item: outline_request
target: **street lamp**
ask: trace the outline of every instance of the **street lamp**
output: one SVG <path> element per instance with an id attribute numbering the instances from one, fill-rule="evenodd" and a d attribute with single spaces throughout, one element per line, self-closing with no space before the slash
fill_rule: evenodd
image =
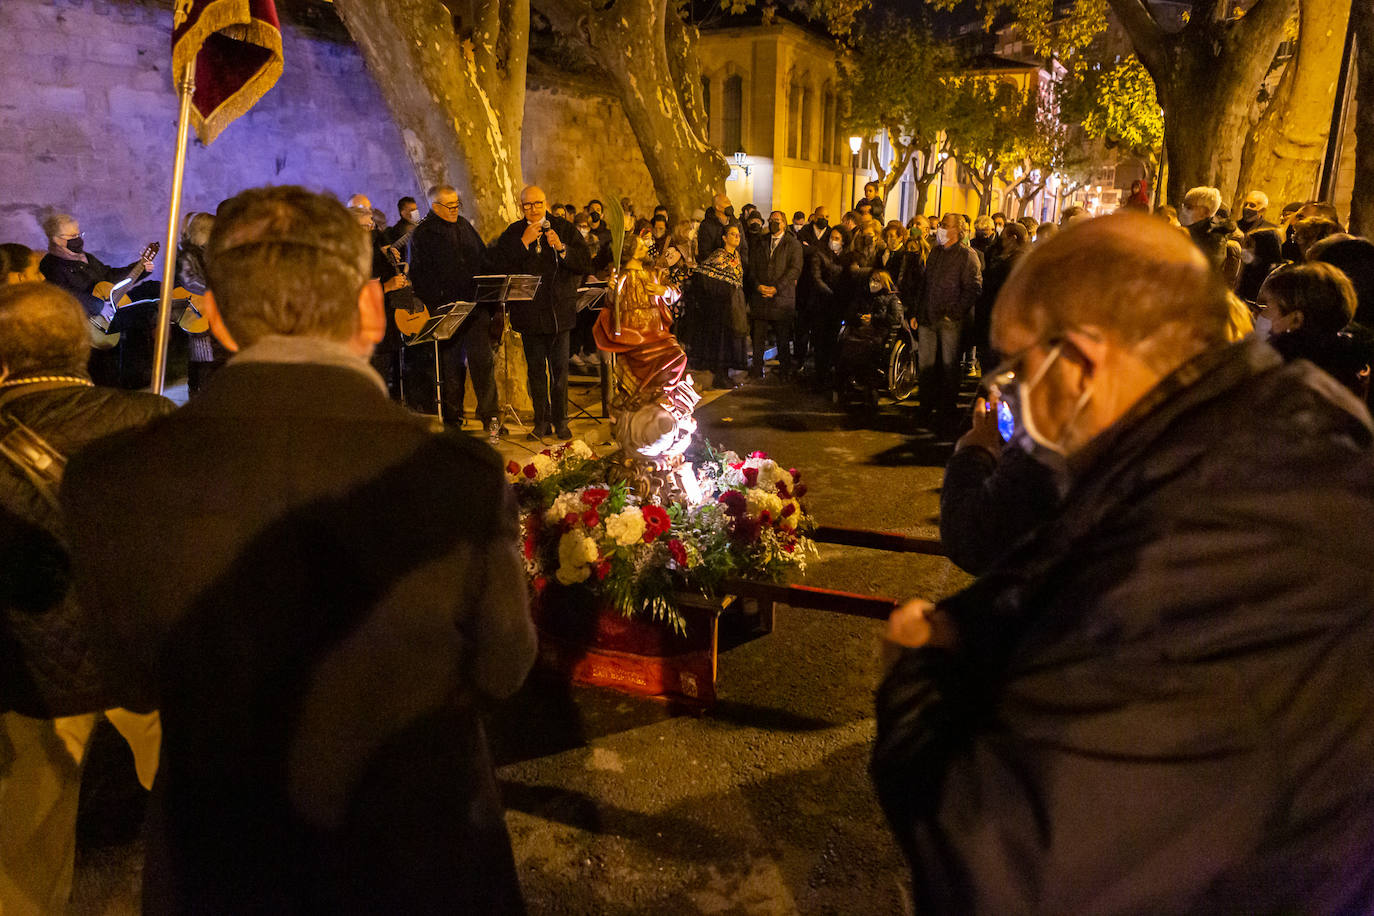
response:
<path id="1" fill-rule="evenodd" d="M 849 144 L 852 155 L 852 199 L 851 210 L 857 209 L 857 170 L 858 154 L 863 143 L 863 138 L 860 136 L 849 136 Z"/>

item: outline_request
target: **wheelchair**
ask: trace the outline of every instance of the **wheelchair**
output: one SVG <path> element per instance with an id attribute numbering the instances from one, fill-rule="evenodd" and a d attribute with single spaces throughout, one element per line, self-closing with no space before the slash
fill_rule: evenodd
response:
<path id="1" fill-rule="evenodd" d="M 916 342 L 912 333 L 903 321 L 887 328 L 876 326 L 871 322 L 860 319 L 853 321 L 846 321 L 839 334 L 832 401 L 838 404 L 857 394 L 870 408 L 877 408 L 879 397 L 885 395 L 898 402 L 908 399 L 917 389 L 918 372 Z"/>

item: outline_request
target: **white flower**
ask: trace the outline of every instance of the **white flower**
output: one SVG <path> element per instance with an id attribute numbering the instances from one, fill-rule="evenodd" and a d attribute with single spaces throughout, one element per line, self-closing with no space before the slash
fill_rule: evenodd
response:
<path id="1" fill-rule="evenodd" d="M 720 480 L 722 488 L 733 488 L 743 486 L 746 482 L 741 470 L 726 466 L 721 475 Z"/>
<path id="2" fill-rule="evenodd" d="M 564 585 L 573 585 L 584 581 L 589 578 L 591 571 L 589 566 L 584 565 L 575 567 L 561 566 L 556 573 L 556 577 L 559 582 Z"/>
<path id="3" fill-rule="evenodd" d="M 620 546 L 628 546 L 639 542 L 642 538 L 646 527 L 641 509 L 634 507 L 629 507 L 618 513 L 608 517 L 605 521 L 607 533 Z"/>
<path id="4" fill-rule="evenodd" d="M 551 457 L 541 453 L 533 456 L 530 463 L 535 467 L 536 475 L 535 480 L 541 480 L 546 478 L 557 471 L 557 462 Z"/>
<path id="5" fill-rule="evenodd" d="M 580 492 L 564 492 L 557 496 L 552 506 L 545 512 L 544 521 L 549 524 L 558 524 L 569 514 L 581 513 L 583 509 Z"/>
<path id="6" fill-rule="evenodd" d="M 776 522 L 780 517 L 784 503 L 776 494 L 756 487 L 746 491 L 746 507 L 749 515 L 756 518 L 761 516 L 764 511 L 769 512 L 772 520 Z"/>
<path id="7" fill-rule="evenodd" d="M 594 457 L 594 453 L 590 446 L 582 439 L 574 439 L 568 445 L 568 451 L 572 454 L 583 459 L 590 459 Z"/>
<path id="8" fill-rule="evenodd" d="M 731 450 L 732 451 L 726 451 L 721 457 L 722 465 L 726 466 L 740 463 L 740 458 L 737 453 Z"/>
<path id="9" fill-rule="evenodd" d="M 576 529 L 563 534 L 560 539 L 558 551 L 560 566 L 559 574 L 561 582 L 564 568 L 571 569 L 595 562 L 599 557 L 599 551 L 596 542 L 587 536 L 582 530 Z"/>

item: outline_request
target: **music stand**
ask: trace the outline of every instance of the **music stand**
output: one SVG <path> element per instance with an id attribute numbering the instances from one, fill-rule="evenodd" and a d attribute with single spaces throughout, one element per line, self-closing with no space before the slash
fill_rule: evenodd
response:
<path id="1" fill-rule="evenodd" d="M 473 277 L 477 285 L 475 300 L 479 303 L 499 305 L 503 329 L 508 328 L 508 301 L 532 301 L 542 280 L 540 276 L 521 274 L 504 275 L 480 275 Z M 508 414 L 520 430 L 526 429 L 510 401 L 510 341 L 504 338 L 504 329 L 503 338 L 505 347 L 504 358 L 506 380 L 505 391 L 505 402 L 501 410 L 502 422 L 502 433 L 507 432 L 504 428 L 504 417 Z"/>
<path id="2" fill-rule="evenodd" d="M 604 308 L 608 301 L 607 295 L 609 291 L 608 285 L 604 280 L 586 284 L 578 289 L 579 296 L 576 309 L 579 314 L 587 310 L 598 312 Z M 609 373 L 607 364 L 598 352 L 598 377 L 603 413 L 602 419 L 609 418 Z M 572 400 L 569 394 L 568 402 L 574 409 L 568 419 L 585 418 L 594 422 L 598 419 L 590 414 L 588 407 L 583 406 Z"/>
<path id="3" fill-rule="evenodd" d="M 476 302 L 455 301 L 446 305 L 436 307 L 432 312 L 432 317 L 417 333 L 408 338 L 403 339 L 404 346 L 409 347 L 433 343 L 435 377 L 436 414 L 439 422 L 443 424 L 443 383 L 439 344 L 451 338 L 476 307 Z"/>

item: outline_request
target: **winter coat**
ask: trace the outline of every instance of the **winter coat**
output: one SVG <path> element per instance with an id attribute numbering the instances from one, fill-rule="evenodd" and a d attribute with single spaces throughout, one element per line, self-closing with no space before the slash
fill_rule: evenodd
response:
<path id="1" fill-rule="evenodd" d="M 409 277 L 416 296 L 427 306 L 434 307 L 457 301 L 473 301 L 476 287 L 474 277 L 486 271 L 486 250 L 473 225 L 460 215 L 452 224 L 430 213 L 419 223 L 409 238 Z"/>
<path id="2" fill-rule="evenodd" d="M 935 247 L 928 256 L 924 273 L 924 280 L 914 313 L 919 323 L 927 324 L 940 319 L 965 320 L 972 311 L 982 289 L 982 269 L 978 254 L 966 245 L 958 244 L 951 247 Z"/>
<path id="3" fill-rule="evenodd" d="M 1057 512 L 966 590 L 941 604 L 959 632 L 957 648 L 904 650 L 879 690 L 872 773 L 882 806 L 912 867 L 918 913 L 1374 913 L 1374 555 L 1374 428 L 1363 405 L 1308 364 L 1283 364 L 1269 346 L 1250 340 L 1202 354 L 1162 382 L 1140 404 L 1071 459 L 1071 488 Z"/>
<path id="4" fill-rule="evenodd" d="M 768 235 L 755 239 L 747 264 L 746 288 L 749 292 L 749 309 L 751 318 L 757 320 L 779 320 L 794 314 L 796 307 L 796 289 L 803 265 L 803 247 L 791 233 L 784 231 L 775 249 L 770 252 L 772 238 Z M 757 289 L 761 285 L 776 287 L 777 293 L 770 297 L 763 296 Z"/>
<path id="5" fill-rule="evenodd" d="M 0 456 L 0 712 L 14 710 L 33 718 L 54 718 L 98 711 L 115 706 L 116 686 L 109 683 L 91 653 L 92 634 L 83 620 L 70 579 L 67 533 L 59 513 L 28 478 L 10 461 Z M 172 401 L 149 393 L 48 383 L 0 390 L 0 408 L 43 438 L 53 448 L 68 457 L 102 436 L 144 424 L 175 409 Z M 98 485 L 118 488 L 121 482 L 108 474 Z"/>
<path id="6" fill-rule="evenodd" d="M 522 334 L 551 334 L 572 329 L 576 322 L 578 290 L 584 277 L 592 272 L 593 266 L 587 245 L 571 222 L 549 215 L 547 219 L 565 248 L 561 255 L 543 240 L 543 234 L 527 248 L 521 239 L 528 223 L 523 218 L 511 224 L 491 247 L 491 260 L 502 273 L 539 275 L 542 280 L 533 300 L 511 302 L 508 307 L 512 329 Z"/>

